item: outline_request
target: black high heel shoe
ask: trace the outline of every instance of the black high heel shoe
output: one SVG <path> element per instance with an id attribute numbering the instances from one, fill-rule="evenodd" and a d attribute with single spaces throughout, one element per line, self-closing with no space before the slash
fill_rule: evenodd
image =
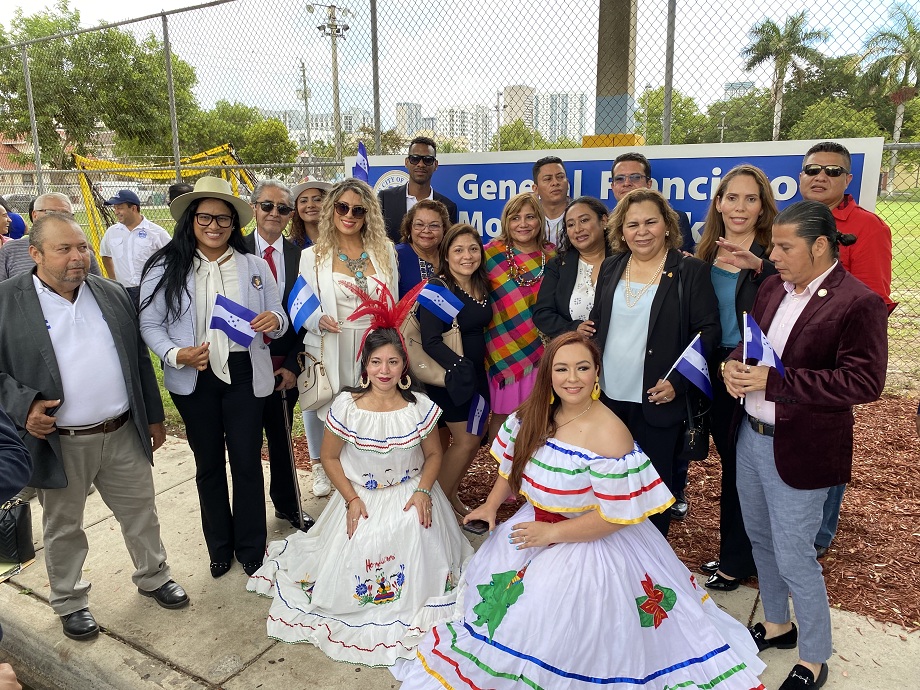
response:
<path id="1" fill-rule="evenodd" d="M 252 576 L 262 565 L 262 561 L 253 561 L 251 562 L 242 563 L 242 566 L 247 576 Z"/>
<path id="2" fill-rule="evenodd" d="M 226 574 L 230 570 L 231 566 L 231 562 L 211 562 L 210 565 L 210 572 L 212 577 L 216 579 Z"/>

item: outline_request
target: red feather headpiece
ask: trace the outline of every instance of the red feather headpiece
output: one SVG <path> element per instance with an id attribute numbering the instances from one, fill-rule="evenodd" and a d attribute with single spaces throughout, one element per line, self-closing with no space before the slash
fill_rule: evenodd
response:
<path id="1" fill-rule="evenodd" d="M 367 337 L 373 331 L 386 328 L 395 329 L 402 343 L 404 351 L 408 351 L 399 328 L 408 316 L 426 282 L 423 281 L 409 292 L 397 303 L 387 286 L 382 281 L 372 277 L 378 286 L 380 297 L 375 298 L 352 283 L 341 281 L 340 286 L 354 293 L 362 302 L 347 319 L 353 321 L 365 316 L 371 316 L 371 325 L 363 335 L 357 357 L 359 360 Z"/>

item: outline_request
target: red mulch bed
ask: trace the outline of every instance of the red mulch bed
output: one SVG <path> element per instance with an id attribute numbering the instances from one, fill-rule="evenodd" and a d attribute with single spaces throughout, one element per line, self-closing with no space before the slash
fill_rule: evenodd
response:
<path id="1" fill-rule="evenodd" d="M 853 479 L 846 491 L 837 535 L 823 563 L 831 605 L 888 622 L 896 623 L 912 630 L 920 627 L 920 548 L 920 445 L 915 428 L 916 400 L 904 397 L 887 396 L 857 410 L 856 419 Z M 669 540 L 678 556 L 691 570 L 717 556 L 718 532 L 718 508 L 721 472 L 718 457 L 713 450 L 706 461 L 693 463 L 688 480 L 687 495 L 691 505 L 690 515 L 682 522 L 672 522 Z M 476 506 L 485 500 L 495 479 L 497 467 L 485 448 L 479 453 L 461 486 L 460 495 L 466 505 Z M 309 469 L 305 438 L 294 440 L 298 468 Z M 518 506 L 507 503 L 498 513 L 502 521 L 513 515 Z"/>

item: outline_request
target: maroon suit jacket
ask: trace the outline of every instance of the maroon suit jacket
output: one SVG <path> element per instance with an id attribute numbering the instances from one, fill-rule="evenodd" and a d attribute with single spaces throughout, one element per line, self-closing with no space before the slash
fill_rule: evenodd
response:
<path id="1" fill-rule="evenodd" d="M 778 473 L 784 482 L 797 489 L 817 489 L 849 482 L 851 475 L 854 420 L 852 406 L 877 400 L 883 390 L 886 374 L 888 353 L 887 330 L 887 310 L 881 298 L 838 264 L 821 285 L 827 295 L 814 294 L 792 329 L 781 358 L 786 375 L 782 378 L 776 369 L 769 370 L 765 398 L 776 405 L 774 456 Z M 756 322 L 766 334 L 786 292 L 780 276 L 770 276 L 758 291 L 751 314 Z M 740 344 L 729 358 L 741 361 L 742 349 Z M 740 405 L 735 421 L 737 425 L 744 416 Z"/>

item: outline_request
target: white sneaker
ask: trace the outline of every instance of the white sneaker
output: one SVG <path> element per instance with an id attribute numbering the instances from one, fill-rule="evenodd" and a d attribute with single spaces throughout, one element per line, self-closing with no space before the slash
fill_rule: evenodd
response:
<path id="1" fill-rule="evenodd" d="M 331 492 L 332 488 L 331 483 L 326 474 L 321 464 L 317 462 L 312 465 L 313 482 L 312 493 L 317 497 L 327 497 Z"/>

